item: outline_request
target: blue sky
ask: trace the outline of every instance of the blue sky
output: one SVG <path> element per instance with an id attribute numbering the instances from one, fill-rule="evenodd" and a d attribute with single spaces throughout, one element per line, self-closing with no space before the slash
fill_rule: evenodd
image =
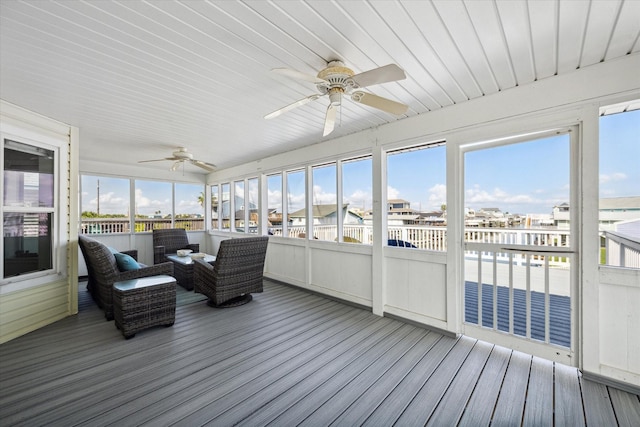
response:
<path id="1" fill-rule="evenodd" d="M 554 205 L 569 201 L 568 136 L 562 136 L 465 153 L 465 206 L 477 209 L 484 207 L 497 207 L 505 212 L 550 214 Z M 600 197 L 617 197 L 640 196 L 640 111 L 604 116 L 600 121 Z M 439 209 L 446 200 L 446 173 L 445 146 L 411 151 L 388 156 L 387 165 L 388 169 L 387 186 L 388 198 L 408 200 L 413 208 L 425 211 Z M 371 177 L 372 169 L 371 158 L 343 163 L 343 199 L 353 207 L 371 209 L 372 193 Z M 136 196 L 138 212 L 149 216 L 160 210 L 163 215 L 171 212 L 171 193 L 169 184 L 150 181 L 136 181 Z M 101 177 L 100 213 L 128 213 L 129 180 Z M 314 203 L 336 203 L 335 167 L 315 168 L 314 177 Z M 177 213 L 201 213 L 197 197 L 203 189 L 202 185 L 180 184 L 176 196 Z M 290 211 L 304 207 L 304 174 L 299 170 L 288 175 Z M 96 211 L 96 177 L 82 176 L 82 211 Z M 268 198 L 270 207 L 282 202 L 281 183 L 269 178 Z"/>

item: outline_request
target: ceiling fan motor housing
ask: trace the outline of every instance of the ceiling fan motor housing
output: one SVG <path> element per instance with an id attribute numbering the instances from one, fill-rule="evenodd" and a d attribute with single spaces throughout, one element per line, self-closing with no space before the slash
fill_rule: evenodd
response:
<path id="1" fill-rule="evenodd" d="M 326 81 L 326 83 L 318 83 L 317 87 L 320 92 L 324 94 L 329 93 L 332 103 L 339 103 L 339 98 L 342 93 L 350 93 L 356 86 L 352 78 L 355 73 L 344 65 L 341 61 L 331 61 L 328 65 L 328 67 L 320 71 L 316 76 Z"/>
<path id="2" fill-rule="evenodd" d="M 191 153 L 187 152 L 186 148 L 185 148 L 180 147 L 178 151 L 173 152 L 173 156 L 177 159 L 182 160 L 190 160 L 194 157 Z"/>

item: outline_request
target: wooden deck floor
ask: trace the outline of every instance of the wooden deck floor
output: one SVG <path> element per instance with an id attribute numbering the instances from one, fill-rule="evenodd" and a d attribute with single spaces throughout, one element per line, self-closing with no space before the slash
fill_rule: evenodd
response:
<path id="1" fill-rule="evenodd" d="M 503 425 L 640 426 L 640 397 L 583 379 L 575 369 L 466 337 L 451 338 L 289 287 L 265 281 L 265 293 L 255 295 L 251 304 L 231 309 L 214 309 L 201 302 L 178 306 L 175 326 L 146 329 L 127 341 L 83 293 L 80 313 L 0 346 L 0 425 L 59 426 L 145 425 L 290 426 L 296 425 L 325 426 Z"/>

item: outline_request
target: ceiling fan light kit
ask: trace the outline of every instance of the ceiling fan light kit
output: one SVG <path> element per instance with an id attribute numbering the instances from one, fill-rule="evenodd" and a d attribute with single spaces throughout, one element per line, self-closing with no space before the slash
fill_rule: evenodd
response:
<path id="1" fill-rule="evenodd" d="M 328 94 L 329 102 L 325 117 L 323 136 L 330 134 L 334 130 L 337 108 L 341 105 L 343 94 L 349 95 L 352 101 L 399 116 L 407 112 L 408 106 L 404 104 L 366 92 L 357 89 L 377 84 L 401 80 L 406 78 L 404 71 L 394 63 L 358 74 L 346 67 L 341 61 L 331 61 L 326 68 L 322 70 L 315 76 L 310 75 L 286 68 L 276 68 L 271 71 L 292 78 L 314 83 L 321 95 L 311 95 L 294 102 L 264 116 L 265 119 L 271 119 L 291 110 L 304 105 Z"/>

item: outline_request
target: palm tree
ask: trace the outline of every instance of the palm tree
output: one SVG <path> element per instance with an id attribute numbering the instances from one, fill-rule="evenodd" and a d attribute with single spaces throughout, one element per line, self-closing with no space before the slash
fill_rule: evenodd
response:
<path id="1" fill-rule="evenodd" d="M 217 196 L 212 195 L 211 200 L 212 211 L 217 213 Z M 201 192 L 198 197 L 197 200 L 199 204 L 204 208 L 204 204 L 205 198 L 204 192 Z"/>

